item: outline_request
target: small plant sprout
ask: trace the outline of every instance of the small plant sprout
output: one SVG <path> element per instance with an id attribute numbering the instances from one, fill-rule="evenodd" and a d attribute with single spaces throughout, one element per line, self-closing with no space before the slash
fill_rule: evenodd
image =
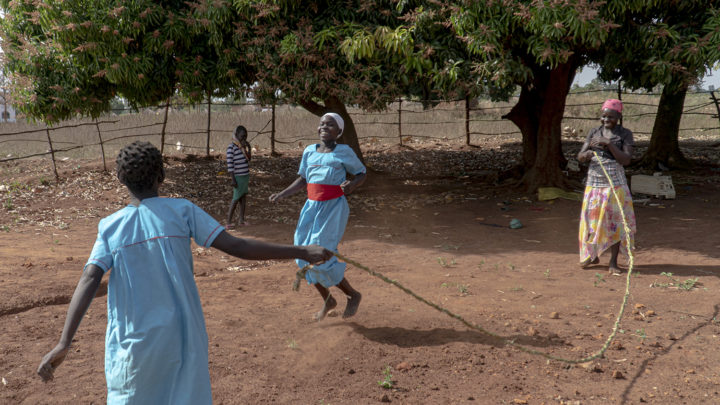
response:
<path id="1" fill-rule="evenodd" d="M 670 279 L 666 282 L 661 282 L 655 281 L 651 284 L 650 288 L 675 288 L 686 291 L 689 291 L 697 287 L 698 281 L 697 277 L 693 279 L 688 279 L 683 282 L 673 276 L 673 273 L 667 272 L 661 272 L 660 275 Z"/>
<path id="2" fill-rule="evenodd" d="M 603 275 L 599 273 L 595 273 L 596 280 L 594 282 L 594 286 L 597 287 L 599 283 L 603 283 L 605 282 L 604 277 Z"/>
<path id="3" fill-rule="evenodd" d="M 509 264 L 508 267 L 511 271 L 514 271 L 515 269 L 515 265 L 511 264 Z"/>
<path id="4" fill-rule="evenodd" d="M 468 287 L 470 286 L 463 284 L 457 284 L 458 291 L 463 295 L 466 295 L 468 292 Z"/>
<path id="5" fill-rule="evenodd" d="M 439 264 L 443 267 L 448 267 L 447 261 L 442 257 L 437 257 L 437 260 Z"/>
<path id="6" fill-rule="evenodd" d="M 641 344 L 647 337 L 647 335 L 643 328 L 639 329 L 638 328 L 635 332 L 635 336 L 637 336 L 640 340 Z"/>
<path id="7" fill-rule="evenodd" d="M 288 347 L 293 350 L 297 350 L 299 347 L 297 343 L 294 339 L 290 338 L 287 342 L 287 347 Z"/>
<path id="8" fill-rule="evenodd" d="M 548 279 L 550 278 L 550 269 L 546 269 L 546 271 L 544 273 L 545 278 Z"/>
<path id="9" fill-rule="evenodd" d="M 678 287 L 683 290 L 688 291 L 694 289 L 698 281 L 697 277 L 693 279 L 689 279 L 683 282 L 679 283 Z"/>
<path id="10" fill-rule="evenodd" d="M 393 388 L 394 384 L 392 380 L 391 368 L 388 364 L 383 372 L 384 376 L 382 380 L 378 381 L 378 385 L 383 388 L 385 389 L 389 389 Z"/>

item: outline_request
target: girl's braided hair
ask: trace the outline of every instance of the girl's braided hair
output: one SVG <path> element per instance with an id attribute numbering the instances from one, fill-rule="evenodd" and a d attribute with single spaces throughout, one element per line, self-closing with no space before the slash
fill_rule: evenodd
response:
<path id="1" fill-rule="evenodd" d="M 146 191 L 152 188 L 156 179 L 161 175 L 161 182 L 164 175 L 162 157 L 159 150 L 155 146 L 148 142 L 142 141 L 135 141 L 122 149 L 119 153 L 116 160 L 118 179 L 132 191 Z"/>

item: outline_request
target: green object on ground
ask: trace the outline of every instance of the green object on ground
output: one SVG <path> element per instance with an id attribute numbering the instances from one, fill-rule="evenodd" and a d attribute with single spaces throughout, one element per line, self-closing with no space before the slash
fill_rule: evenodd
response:
<path id="1" fill-rule="evenodd" d="M 513 218 L 510 222 L 510 225 L 509 225 L 511 229 L 519 229 L 523 227 L 523 224 L 517 219 Z"/>
<path id="2" fill-rule="evenodd" d="M 578 201 L 582 201 L 583 197 L 581 193 L 563 190 L 563 189 L 552 187 L 540 187 L 538 190 L 538 200 L 542 201 L 549 200 L 553 200 L 558 198 L 562 198 L 570 200 Z"/>

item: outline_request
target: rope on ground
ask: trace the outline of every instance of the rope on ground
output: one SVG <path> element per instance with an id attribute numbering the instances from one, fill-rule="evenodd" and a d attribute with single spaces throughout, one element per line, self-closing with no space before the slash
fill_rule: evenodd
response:
<path id="1" fill-rule="evenodd" d="M 524 346 L 469 321 L 447 309 L 420 296 L 397 281 L 390 279 L 382 274 L 372 270 L 366 266 L 361 264 L 338 253 L 333 253 L 337 258 L 367 272 L 371 275 L 393 285 L 417 300 L 459 321 L 468 327 L 504 341 L 508 345 L 529 354 L 541 356 L 551 360 L 572 364 L 582 364 L 601 357 L 607 350 L 617 334 L 624 311 L 629 297 L 631 276 L 634 265 L 634 257 L 631 244 L 629 227 L 623 210 L 620 210 L 622 217 L 626 240 L 629 263 L 623 300 L 611 333 L 601 348 L 592 355 L 578 359 L 569 359 L 556 356 Z M 596 152 L 593 152 L 610 184 L 612 192 L 619 206 L 623 205 L 616 192 L 613 182 L 598 156 Z M 312 265 L 308 264 L 298 271 L 293 286 L 293 291 L 298 291 L 301 281 Z"/>

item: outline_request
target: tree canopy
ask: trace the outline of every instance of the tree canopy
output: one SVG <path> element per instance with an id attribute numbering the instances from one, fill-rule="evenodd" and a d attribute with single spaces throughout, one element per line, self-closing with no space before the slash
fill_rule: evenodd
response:
<path id="1" fill-rule="evenodd" d="M 5 70 L 15 83 L 13 90 L 18 108 L 30 116 L 51 123 L 79 114 L 95 116 L 109 109 L 109 101 L 117 94 L 136 106 L 154 105 L 177 93 L 194 102 L 241 92 L 253 87 L 259 100 L 268 102 L 279 94 L 319 115 L 331 110 L 340 113 L 347 121 L 342 141 L 350 144 L 361 155 L 354 126 L 345 106 L 355 105 L 372 110 L 382 109 L 404 92 L 403 87 L 411 84 L 391 58 L 350 62 L 340 50 L 341 41 L 358 27 L 374 24 L 393 28 L 401 24 L 395 2 L 358 0 L 339 3 L 328 1 L 182 1 L 157 2 L 146 0 L 127 2 L 108 0 L 90 2 L 75 0 L 43 2 L 0 0 L 6 17 L 3 21 L 3 48 L 6 53 Z"/>
<path id="2" fill-rule="evenodd" d="M 688 87 L 697 83 L 720 59 L 720 10 L 706 1 L 691 1 L 677 2 L 659 2 L 643 10 L 626 14 L 624 23 L 618 29 L 598 63 L 601 67 L 599 78 L 606 80 L 621 80 L 625 87 L 632 89 L 662 87 L 662 92 L 649 146 L 639 163 L 655 170 L 661 163 L 667 167 L 686 167 L 690 164 L 679 149 L 679 128 Z"/>
<path id="3" fill-rule="evenodd" d="M 30 116 L 51 123 L 79 114 L 95 116 L 109 109 L 109 100 L 118 93 L 134 105 L 153 105 L 178 92 L 192 101 L 199 101 L 211 94 L 224 96 L 252 80 L 253 76 L 244 64 L 238 62 L 240 50 L 234 44 L 231 37 L 235 13 L 229 2 L 213 2 L 212 8 L 207 2 L 157 2 L 145 0 L 126 2 L 103 0 L 92 2 L 77 0 L 42 2 L 2 0 L 1 5 L 5 13 L 2 30 L 5 59 L 4 69 L 14 83 L 13 93 L 18 108 Z"/>
<path id="4" fill-rule="evenodd" d="M 111 99 L 118 94 L 135 106 L 156 104 L 176 93 L 194 102 L 245 92 L 252 85 L 258 98 L 269 103 L 278 94 L 318 115 L 332 110 L 342 115 L 346 123 L 343 139 L 362 157 L 348 104 L 368 110 L 381 110 L 398 97 L 456 99 L 483 93 L 504 101 L 520 87 L 519 101 L 505 117 L 517 125 L 523 136 L 522 183 L 531 190 L 541 186 L 566 186 L 560 129 L 566 98 L 577 69 L 588 63 L 600 64 L 603 77 L 621 78 L 632 86 L 685 83 L 719 60 L 720 20 L 716 2 L 663 0 L 490 0 L 478 2 L 455 0 L 353 0 L 345 1 L 237 0 L 163 1 L 71 0 L 45 2 L 0 0 L 5 16 L 2 23 L 4 68 L 14 84 L 12 90 L 18 108 L 32 117 L 51 123 L 79 114 L 95 116 L 109 109 Z"/>
<path id="5" fill-rule="evenodd" d="M 658 29 L 654 31 L 647 25 L 648 34 L 638 37 L 628 37 L 623 27 L 633 23 L 631 16 L 642 17 L 648 21 L 656 21 L 665 8 L 682 3 L 670 0 L 604 1 L 574 0 L 493 0 L 474 2 L 445 0 L 424 2 L 406 13 L 406 30 L 412 34 L 400 46 L 387 46 L 382 35 L 374 34 L 376 49 L 373 54 L 401 54 L 408 44 L 429 48 L 425 53 L 409 55 L 402 63 L 408 67 L 420 65 L 435 54 L 435 42 L 420 34 L 430 27 L 444 26 L 446 35 L 460 39 L 464 45 L 466 58 L 446 59 L 445 68 L 433 72 L 435 82 L 454 81 L 457 73 L 479 86 L 496 99 L 506 99 L 519 85 L 520 95 L 517 103 L 505 117 L 517 125 L 523 135 L 523 174 L 521 182 L 532 191 L 540 186 L 566 186 L 566 181 L 560 169 L 565 163 L 561 142 L 561 123 L 566 98 L 577 69 L 589 63 L 603 63 L 612 44 L 624 44 L 628 57 L 622 64 L 634 63 L 641 65 L 654 64 L 657 75 L 668 60 L 659 52 L 650 55 L 638 51 L 653 44 L 653 38 L 667 34 L 666 30 Z M 363 55 L 362 44 L 357 40 L 346 47 L 350 57 Z M 365 33 L 382 33 L 383 29 L 365 27 Z M 707 7 L 709 15 L 718 15 L 711 7 Z M 707 40 L 718 35 L 714 32 Z"/>

